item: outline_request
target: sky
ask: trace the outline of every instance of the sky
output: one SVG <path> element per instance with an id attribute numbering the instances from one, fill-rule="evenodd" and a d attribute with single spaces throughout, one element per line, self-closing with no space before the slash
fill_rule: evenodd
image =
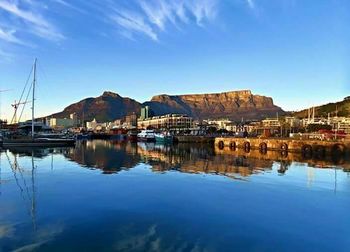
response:
<path id="1" fill-rule="evenodd" d="M 344 0 L 158 0 L 0 0 L 0 90 L 10 90 L 1 93 L 1 117 L 10 119 L 13 114 L 12 103 L 20 97 L 35 58 L 38 58 L 36 100 L 36 115 L 41 116 L 48 115 L 84 98 L 99 96 L 106 90 L 143 102 L 158 94 L 179 94 L 210 93 L 250 89 L 253 93 L 272 97 L 277 105 L 288 111 L 300 109 L 342 99 L 350 94 L 350 1 Z M 30 119 L 30 106 L 26 106 L 23 119 Z"/>

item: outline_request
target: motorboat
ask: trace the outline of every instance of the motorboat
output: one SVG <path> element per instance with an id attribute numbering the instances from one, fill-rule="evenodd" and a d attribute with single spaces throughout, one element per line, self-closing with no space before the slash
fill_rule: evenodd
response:
<path id="1" fill-rule="evenodd" d="M 139 141 L 151 142 L 155 142 L 156 138 L 155 140 L 155 134 L 154 130 L 142 130 L 138 135 L 137 133 L 137 137 Z"/>

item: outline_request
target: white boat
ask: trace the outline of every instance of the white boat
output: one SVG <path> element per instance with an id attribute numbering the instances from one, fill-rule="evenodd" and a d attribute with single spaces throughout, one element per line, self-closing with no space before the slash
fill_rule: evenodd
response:
<path id="1" fill-rule="evenodd" d="M 142 141 L 153 142 L 155 141 L 155 132 L 152 130 L 142 130 L 137 136 L 138 140 Z"/>

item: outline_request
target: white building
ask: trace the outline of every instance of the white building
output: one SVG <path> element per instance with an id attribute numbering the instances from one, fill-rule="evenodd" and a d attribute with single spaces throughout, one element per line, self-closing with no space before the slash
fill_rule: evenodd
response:
<path id="1" fill-rule="evenodd" d="M 94 120 L 90 122 L 86 122 L 86 126 L 87 130 L 98 131 L 100 131 L 107 128 L 107 123 L 98 123 L 94 117 Z"/>
<path id="2" fill-rule="evenodd" d="M 193 121 L 192 118 L 185 115 L 179 114 L 169 114 L 167 115 L 150 117 L 142 120 L 141 118 L 137 121 L 137 125 L 139 129 L 146 129 L 150 127 L 158 129 L 167 129 L 171 130 L 180 129 L 188 129 L 192 128 Z"/>

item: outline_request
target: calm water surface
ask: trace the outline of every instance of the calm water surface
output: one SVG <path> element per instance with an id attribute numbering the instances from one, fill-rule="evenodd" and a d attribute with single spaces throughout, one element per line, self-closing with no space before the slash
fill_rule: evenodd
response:
<path id="1" fill-rule="evenodd" d="M 180 146 L 171 147 L 141 144 L 136 145 L 99 141 L 81 143 L 74 149 L 9 150 L 1 152 L 0 217 L 0 251 L 345 251 L 350 251 L 350 164 L 345 161 L 304 161 L 297 158 L 280 158 L 275 153 L 265 156 L 219 152 L 204 146 Z"/>

